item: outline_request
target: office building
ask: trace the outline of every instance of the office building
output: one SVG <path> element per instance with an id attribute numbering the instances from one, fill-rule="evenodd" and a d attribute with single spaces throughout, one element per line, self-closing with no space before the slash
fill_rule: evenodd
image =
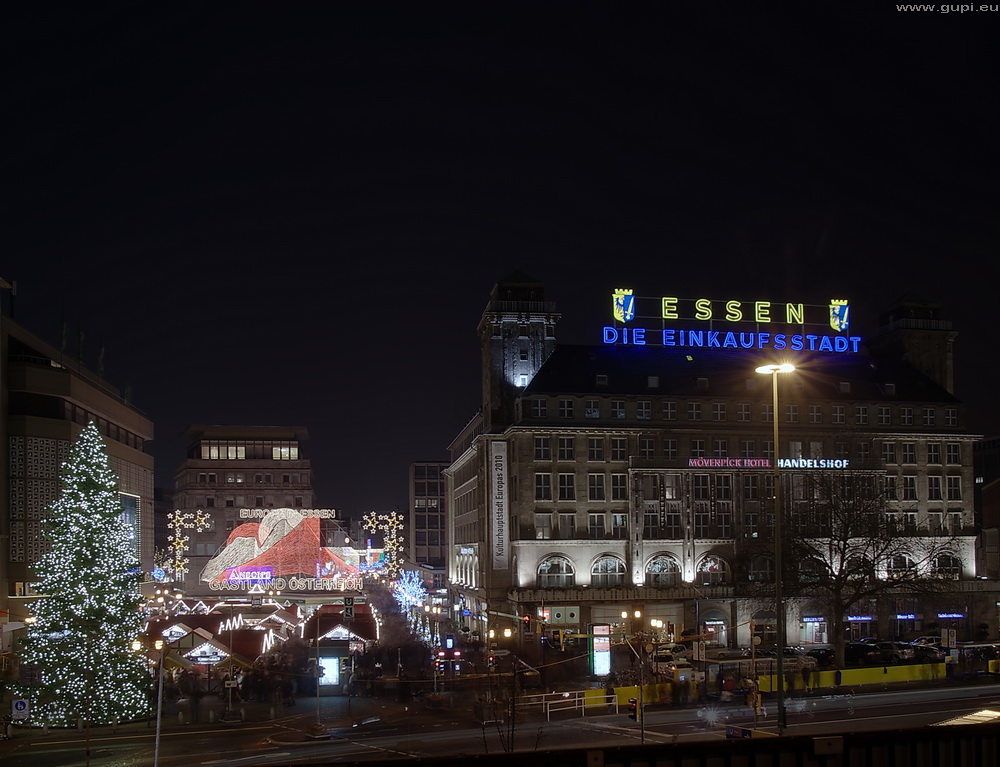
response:
<path id="1" fill-rule="evenodd" d="M 787 518 L 803 526 L 821 482 L 860 476 L 876 477 L 888 528 L 908 544 L 881 567 L 917 570 L 948 585 L 932 595 L 900 594 L 861 601 L 843 619 L 845 636 L 909 637 L 947 627 L 970 639 L 983 629 L 997 635 L 996 602 L 976 574 L 973 502 L 973 443 L 979 438 L 952 392 L 953 329 L 933 304 L 903 299 L 881 317 L 876 335 L 866 340 L 851 327 L 848 301 L 830 300 L 829 305 L 638 296 L 632 289 L 617 290 L 598 311 L 607 320 L 593 346 L 557 344 L 558 314 L 539 283 L 517 273 L 495 286 L 478 328 L 483 352 L 483 407 L 450 445 L 448 537 L 452 604 L 468 609 L 474 631 L 511 629 L 525 639 L 556 628 L 587 634 L 594 625 L 609 625 L 614 633 L 644 629 L 656 618 L 662 636 L 700 635 L 720 644 L 748 644 L 751 632 L 773 641 L 775 616 L 763 597 L 774 580 L 773 542 L 775 477 L 780 476 Z M 834 618 L 800 593 L 788 602 L 786 632 L 789 644 L 830 641 Z M 771 378 L 754 370 L 774 362 L 792 362 L 797 370 L 780 376 L 777 413 Z"/>
<path id="2" fill-rule="evenodd" d="M 312 482 L 312 468 L 306 452 L 308 432 L 302 427 L 220 425 L 192 425 L 182 435 L 188 441 L 187 458 L 176 468 L 173 504 L 176 511 L 188 516 L 184 533 L 189 538 L 184 556 L 189 560 L 182 582 L 187 593 L 207 595 L 212 592 L 201 576 L 208 562 L 224 548 L 232 533 L 243 524 L 259 519 L 270 509 L 313 510 L 315 503 Z M 318 543 L 308 546 L 310 555 Z"/>
<path id="3" fill-rule="evenodd" d="M 4 479 L 0 488 L 0 622 L 6 625 L 4 650 L 11 630 L 20 626 L 30 611 L 34 577 L 33 566 L 50 548 L 43 531 L 48 509 L 61 491 L 60 471 L 73 442 L 87 423 L 94 421 L 106 443 L 110 468 L 118 478 L 123 517 L 134 529 L 136 554 L 145 572 L 153 568 L 153 457 L 146 452 L 146 445 L 153 437 L 153 423 L 127 400 L 123 393 L 81 362 L 81 353 L 71 354 L 44 341 L 5 314 L 0 314 L 0 476 Z"/>

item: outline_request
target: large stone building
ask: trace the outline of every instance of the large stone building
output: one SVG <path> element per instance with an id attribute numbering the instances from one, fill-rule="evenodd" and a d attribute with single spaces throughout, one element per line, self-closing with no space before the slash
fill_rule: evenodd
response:
<path id="1" fill-rule="evenodd" d="M 876 482 L 888 523 L 904 545 L 881 567 L 911 569 L 948 581 L 948 589 L 922 599 L 903 591 L 855 605 L 844 619 L 846 636 L 910 637 L 939 628 L 956 628 L 962 640 L 998 632 L 994 595 L 975 572 L 972 447 L 977 437 L 952 389 L 952 345 L 956 334 L 933 306 L 906 300 L 882 317 L 876 338 L 862 340 L 849 325 L 849 306 L 693 301 L 670 297 L 643 299 L 623 289 L 607 299 L 608 323 L 593 346 L 557 345 L 555 306 L 544 300 L 543 285 L 517 273 L 496 285 L 479 325 L 482 350 L 483 406 L 449 448 L 449 580 L 471 631 L 507 630 L 525 635 L 556 628 L 585 633 L 592 624 L 610 624 L 613 632 L 648 628 L 652 618 L 663 622 L 660 634 L 706 633 L 722 644 L 746 644 L 753 629 L 766 640 L 774 631 L 774 614 L 760 597 L 760 583 L 773 583 L 774 478 L 779 475 L 790 520 L 805 518 L 821 478 L 869 475 Z M 831 641 L 831 614 L 800 596 L 787 604 L 787 640 L 790 644 Z M 777 362 L 793 362 L 797 371 L 779 375 L 779 390 L 756 367 Z"/>
<path id="2" fill-rule="evenodd" d="M 0 622 L 4 627 L 4 650 L 11 630 L 22 625 L 23 618 L 30 614 L 34 565 L 49 547 L 42 530 L 48 509 L 61 490 L 60 472 L 71 445 L 87 423 L 93 420 L 107 444 L 110 468 L 118 478 L 123 515 L 134 528 L 136 552 L 143 569 L 148 572 L 153 567 L 153 458 L 144 449 L 153 436 L 153 424 L 104 378 L 81 363 L 79 353 L 72 355 L 47 343 L 0 312 L 0 514 Z M 0 281 L 0 287 L 11 288 Z"/>
<path id="3" fill-rule="evenodd" d="M 208 584 L 201 581 L 201 575 L 210 559 L 222 549 L 235 529 L 254 518 L 247 516 L 250 509 L 262 513 L 269 509 L 313 509 L 315 505 L 311 464 L 304 451 L 309 432 L 302 427 L 220 425 L 192 425 L 182 435 L 189 441 L 187 457 L 176 469 L 173 502 L 175 510 L 192 515 L 201 515 L 207 522 L 196 526 L 193 519 L 189 520 L 187 550 L 183 553 L 189 561 L 183 583 L 188 594 L 209 594 Z"/>

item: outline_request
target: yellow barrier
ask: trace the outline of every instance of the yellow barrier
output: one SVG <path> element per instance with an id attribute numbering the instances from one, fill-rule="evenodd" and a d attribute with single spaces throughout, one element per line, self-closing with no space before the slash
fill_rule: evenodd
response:
<path id="1" fill-rule="evenodd" d="M 845 686 L 847 687 L 891 683 L 940 680 L 946 678 L 946 663 L 922 663 L 918 664 L 877 666 L 845 669 L 841 671 L 814 671 L 808 677 L 809 688 Z M 792 683 L 784 689 L 793 690 L 806 690 L 806 682 L 799 671 L 785 676 Z M 775 674 L 759 677 L 759 690 L 766 692 L 776 691 Z"/>

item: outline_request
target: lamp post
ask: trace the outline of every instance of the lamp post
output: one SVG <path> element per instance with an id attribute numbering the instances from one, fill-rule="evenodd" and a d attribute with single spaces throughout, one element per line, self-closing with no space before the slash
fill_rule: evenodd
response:
<path id="1" fill-rule="evenodd" d="M 165 641 L 161 638 L 155 640 L 153 644 L 154 648 L 159 654 L 158 665 L 158 685 L 156 712 L 156 723 L 154 741 L 154 750 L 153 767 L 158 767 L 158 760 L 162 709 L 163 687 L 163 672 L 165 645 Z M 142 649 L 142 644 L 138 639 L 132 642 L 132 649 L 135 651 Z"/>
<path id="2" fill-rule="evenodd" d="M 774 533 L 775 537 L 774 555 L 775 567 L 776 637 L 777 662 L 776 667 L 776 685 L 777 725 L 778 734 L 782 735 L 787 726 L 784 687 L 785 613 L 782 583 L 783 579 L 782 558 L 782 547 L 783 543 L 781 487 L 778 456 L 779 433 L 778 418 L 778 374 L 794 372 L 796 366 L 785 363 L 760 366 L 755 369 L 757 373 L 771 376 L 772 384 L 773 458 L 774 495 L 775 503 Z"/>
<path id="3" fill-rule="evenodd" d="M 158 760 L 160 736 L 162 711 L 164 659 L 165 643 L 162 639 L 156 639 L 154 645 L 159 652 L 159 673 L 157 703 L 157 713 L 154 743 L 154 752 L 153 767 L 158 767 Z"/>

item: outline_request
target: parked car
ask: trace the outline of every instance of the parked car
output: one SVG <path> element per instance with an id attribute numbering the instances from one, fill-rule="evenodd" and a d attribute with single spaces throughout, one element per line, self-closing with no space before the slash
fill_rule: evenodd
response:
<path id="1" fill-rule="evenodd" d="M 834 664 L 836 655 L 834 647 L 813 647 L 806 651 L 806 654 L 816 659 L 817 663 L 822 666 Z"/>
<path id="2" fill-rule="evenodd" d="M 800 669 L 804 667 L 810 669 L 815 669 L 819 663 L 816 658 L 807 654 L 799 648 L 795 647 L 785 647 L 783 654 L 785 661 L 784 666 L 788 669 Z M 768 648 L 762 649 L 758 648 L 755 654 L 758 660 L 762 660 L 770 658 L 777 658 L 777 653 L 776 648 Z"/>
<path id="3" fill-rule="evenodd" d="M 947 655 L 946 651 L 938 645 L 926 644 L 913 644 L 914 655 L 914 659 L 921 662 L 944 662 Z"/>
<path id="4" fill-rule="evenodd" d="M 875 661 L 879 655 L 879 650 L 872 642 L 850 642 L 845 645 L 845 664 L 850 665 L 861 665 Z"/>
<path id="5" fill-rule="evenodd" d="M 749 648 L 737 647 L 729 647 L 719 646 L 717 647 L 711 647 L 706 650 L 706 658 L 723 661 L 747 657 L 751 656 Z"/>
<path id="6" fill-rule="evenodd" d="M 904 660 L 912 660 L 915 656 L 915 651 L 913 646 L 907 643 L 895 641 L 882 641 L 873 644 L 876 649 L 876 660 L 885 663 L 895 663 Z"/>
<path id="7" fill-rule="evenodd" d="M 941 635 L 925 635 L 912 640 L 909 643 L 915 646 L 920 645 L 940 645 L 941 639 Z"/>
<path id="8" fill-rule="evenodd" d="M 664 665 L 661 672 L 677 681 L 682 682 L 690 681 L 693 677 L 694 669 L 691 663 L 684 659 L 678 659 Z"/>

